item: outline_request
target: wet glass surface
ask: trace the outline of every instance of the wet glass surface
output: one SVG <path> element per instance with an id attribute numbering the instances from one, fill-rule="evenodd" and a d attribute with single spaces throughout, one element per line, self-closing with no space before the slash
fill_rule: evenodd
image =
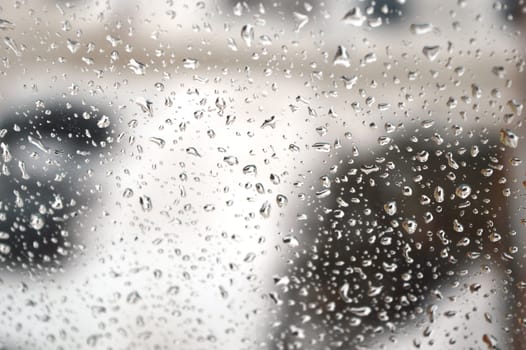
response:
<path id="1" fill-rule="evenodd" d="M 445 2 L 406 0 L 351 1 L 302 1 L 230 0 L 182 1 L 6 0 L 0 4 L 0 33 L 2 37 L 0 95 L 0 343 L 0 349 L 324 349 L 523 349 L 526 331 L 524 252 L 526 170 L 524 163 L 525 44 L 526 6 L 523 0 Z"/>

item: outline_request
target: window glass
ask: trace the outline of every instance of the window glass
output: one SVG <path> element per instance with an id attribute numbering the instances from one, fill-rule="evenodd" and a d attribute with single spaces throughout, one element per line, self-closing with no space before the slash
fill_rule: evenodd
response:
<path id="1" fill-rule="evenodd" d="M 4 0 L 0 5 L 0 104 L 0 349 L 316 349 L 522 349 L 526 340 L 525 203 L 526 178 L 524 136 L 526 3 L 522 0 L 479 1 L 381 0 L 270 1 L 266 0 L 143 1 L 139 0 Z"/>

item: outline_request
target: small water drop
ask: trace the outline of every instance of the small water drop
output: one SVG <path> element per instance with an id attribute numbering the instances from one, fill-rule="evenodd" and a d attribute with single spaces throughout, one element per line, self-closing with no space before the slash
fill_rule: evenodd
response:
<path id="1" fill-rule="evenodd" d="M 424 47 L 422 51 L 423 53 L 429 61 L 433 61 L 436 59 L 440 52 L 440 46 L 436 45 L 432 46 L 424 46 Z"/>
<path id="2" fill-rule="evenodd" d="M 337 48 L 336 53 L 333 60 L 333 63 L 335 66 L 340 65 L 345 67 L 349 67 L 350 65 L 350 60 L 347 49 L 343 46 L 339 45 Z"/>
<path id="3" fill-rule="evenodd" d="M 316 151 L 321 152 L 330 152 L 331 150 L 331 144 L 327 142 L 318 142 L 312 145 L 312 146 Z"/>
<path id="4" fill-rule="evenodd" d="M 3 255 L 8 255 L 11 251 L 11 247 L 9 245 L 2 243 L 0 243 L 0 254 Z"/>
<path id="5" fill-rule="evenodd" d="M 271 209 L 271 204 L 267 201 L 265 201 L 261 207 L 259 211 L 262 217 L 266 218 L 270 217 Z"/>
<path id="6" fill-rule="evenodd" d="M 192 58 L 183 58 L 183 67 L 187 69 L 191 69 L 194 70 L 198 68 L 199 66 L 199 60 Z"/>
<path id="7" fill-rule="evenodd" d="M 132 59 L 129 60 L 128 66 L 132 72 L 136 74 L 137 75 L 145 75 L 146 65 L 132 58 Z"/>
<path id="8" fill-rule="evenodd" d="M 141 300 L 141 298 L 140 294 L 136 291 L 133 291 L 129 293 L 126 298 L 127 303 L 131 304 L 135 304 Z"/>
<path id="9" fill-rule="evenodd" d="M 110 120 L 108 116 L 104 115 L 102 115 L 100 119 L 97 122 L 97 126 L 100 128 L 106 128 L 110 126 Z"/>
<path id="10" fill-rule="evenodd" d="M 395 201 L 390 201 L 384 204 L 384 210 L 388 215 L 392 216 L 396 214 L 397 210 L 397 205 Z"/>
<path id="11" fill-rule="evenodd" d="M 166 141 L 164 139 L 157 137 L 150 137 L 149 140 L 151 142 L 158 146 L 160 148 L 164 148 Z"/>
<path id="12" fill-rule="evenodd" d="M 483 342 L 487 345 L 488 349 L 492 350 L 497 349 L 498 340 L 492 335 L 488 334 L 484 334 L 482 338 Z"/>
<path id="13" fill-rule="evenodd" d="M 253 26 L 249 24 L 247 24 L 243 26 L 241 30 L 241 37 L 247 46 L 247 47 L 251 47 L 254 39 L 254 35 L 255 31 Z"/>
<path id="14" fill-rule="evenodd" d="M 278 206 L 279 207 L 281 208 L 287 205 L 288 201 L 288 199 L 285 195 L 279 194 L 276 197 L 276 202 Z"/>
<path id="15" fill-rule="evenodd" d="M 344 302 L 349 303 L 353 302 L 352 301 L 352 300 L 348 295 L 350 287 L 351 286 L 347 283 L 344 283 L 339 289 L 339 293 Z"/>
<path id="16" fill-rule="evenodd" d="M 125 198 L 130 198 L 132 197 L 134 193 L 132 189 L 130 188 L 126 188 L 123 192 L 122 196 Z"/>
<path id="17" fill-rule="evenodd" d="M 309 18 L 307 15 L 297 12 L 293 12 L 293 19 L 295 23 L 295 27 L 294 31 L 297 32 L 298 32 L 309 22 Z"/>
<path id="18" fill-rule="evenodd" d="M 456 196 L 462 199 L 465 199 L 470 196 L 471 192 L 471 188 L 469 185 L 465 184 L 460 184 L 462 185 L 457 186 L 455 192 Z"/>
<path id="19" fill-rule="evenodd" d="M 195 147 L 189 147 L 187 148 L 186 149 L 186 153 L 193 156 L 200 157 L 201 157 L 201 155 L 197 150 Z"/>
<path id="20" fill-rule="evenodd" d="M 233 156 L 225 156 L 223 159 L 224 162 L 231 166 L 237 165 L 239 162 L 237 157 Z"/>
<path id="21" fill-rule="evenodd" d="M 21 52 L 19 47 L 15 40 L 7 36 L 5 37 L 4 38 L 4 42 L 9 49 L 18 57 L 22 56 L 22 52 Z"/>
<path id="22" fill-rule="evenodd" d="M 366 18 L 362 13 L 359 7 L 354 7 L 347 12 L 343 18 L 343 22 L 346 24 L 352 25 L 353 26 L 358 27 L 362 26 L 366 19 Z"/>
<path id="23" fill-rule="evenodd" d="M 243 174 L 248 175 L 256 175 L 257 173 L 257 167 L 254 165 L 248 165 L 243 168 Z"/>
<path id="24" fill-rule="evenodd" d="M 410 234 L 414 234 L 416 231 L 418 226 L 415 220 L 404 220 L 402 224 L 402 226 L 407 233 Z"/>
<path id="25" fill-rule="evenodd" d="M 80 43 L 78 41 L 70 40 L 72 39 L 67 39 L 66 45 L 69 51 L 74 54 L 75 53 L 77 52 L 80 47 Z"/>
<path id="26" fill-rule="evenodd" d="M 500 134 L 500 142 L 504 145 L 511 148 L 517 148 L 519 139 L 517 135 L 510 130 L 508 129 L 501 129 Z"/>
<path id="27" fill-rule="evenodd" d="M 37 231 L 42 229 L 44 227 L 45 223 L 44 219 L 43 218 L 40 214 L 31 214 L 30 217 L 30 226 Z"/>
<path id="28" fill-rule="evenodd" d="M 456 219 L 454 219 L 453 224 L 453 228 L 455 232 L 463 232 L 464 230 L 464 226 Z"/>
<path id="29" fill-rule="evenodd" d="M 15 25 L 11 22 L 8 20 L 4 19 L 0 19 L 0 30 L 11 30 L 15 29 Z"/>
<path id="30" fill-rule="evenodd" d="M 370 307 L 366 306 L 363 306 L 359 307 L 352 307 L 348 310 L 352 313 L 359 317 L 365 317 L 371 314 L 372 310 Z"/>
<path id="31" fill-rule="evenodd" d="M 152 201 L 150 197 L 145 195 L 143 195 L 139 197 L 139 200 L 142 210 L 146 212 L 151 211 L 153 206 L 152 203 Z"/>
<path id="32" fill-rule="evenodd" d="M 323 189 L 323 190 L 316 192 L 316 197 L 322 199 L 320 198 L 325 198 L 329 196 L 330 196 L 331 192 L 330 189 Z"/>
<path id="33" fill-rule="evenodd" d="M 411 24 L 410 27 L 410 32 L 415 35 L 423 35 L 429 33 L 433 30 L 433 25 L 429 23 L 425 23 L 421 24 Z"/>

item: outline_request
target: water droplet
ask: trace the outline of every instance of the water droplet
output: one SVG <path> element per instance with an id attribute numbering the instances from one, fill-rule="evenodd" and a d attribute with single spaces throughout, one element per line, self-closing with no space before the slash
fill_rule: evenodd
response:
<path id="1" fill-rule="evenodd" d="M 152 201 L 150 197 L 145 195 L 143 195 L 139 197 L 139 200 L 142 210 L 146 212 L 151 211 L 153 206 L 152 203 Z"/>
<path id="2" fill-rule="evenodd" d="M 440 52 L 440 46 L 436 45 L 434 46 L 424 46 L 423 50 L 422 51 L 423 53 L 429 61 L 433 61 L 436 59 Z"/>
<path id="3" fill-rule="evenodd" d="M 44 145 L 41 141 L 33 138 L 34 137 L 28 136 L 28 141 L 43 152 L 48 153 L 50 152 L 50 149 Z"/>
<path id="4" fill-rule="evenodd" d="M 136 291 L 133 291 L 129 293 L 126 298 L 127 303 L 131 304 L 135 304 L 141 300 L 141 298 L 140 294 Z"/>
<path id="5" fill-rule="evenodd" d="M 233 6 L 233 11 L 234 15 L 238 16 L 242 16 L 243 14 L 244 7 L 243 2 L 239 1 Z"/>
<path id="6" fill-rule="evenodd" d="M 481 98 L 482 96 L 482 89 L 476 84 L 472 84 L 471 86 L 472 96 L 476 98 Z"/>
<path id="7" fill-rule="evenodd" d="M 186 149 L 186 153 L 193 156 L 200 157 L 202 156 L 200 154 L 195 147 L 189 147 L 187 148 Z"/>
<path id="8" fill-rule="evenodd" d="M 331 192 L 330 189 L 326 189 L 316 192 L 316 197 L 322 199 L 320 198 L 325 198 L 329 196 L 330 196 Z"/>
<path id="9" fill-rule="evenodd" d="M 396 214 L 397 210 L 397 205 L 395 201 L 391 201 L 384 204 L 384 210 L 388 215 L 392 216 Z"/>
<path id="10" fill-rule="evenodd" d="M 410 234 L 414 234 L 416 231 L 418 226 L 415 220 L 404 220 L 402 224 L 402 226 L 407 233 Z"/>
<path id="11" fill-rule="evenodd" d="M 255 31 L 253 26 L 249 24 L 247 24 L 243 26 L 241 30 L 241 37 L 247 46 L 247 47 L 251 47 L 254 39 L 254 35 Z"/>
<path id="12" fill-rule="evenodd" d="M 11 22 L 8 20 L 4 19 L 0 19 L 0 30 L 13 30 L 15 27 L 15 25 Z"/>
<path id="13" fill-rule="evenodd" d="M 353 302 L 352 301 L 352 300 L 348 295 L 350 287 L 351 286 L 347 283 L 344 283 L 339 289 L 339 293 L 344 302 L 349 303 Z"/>
<path id="14" fill-rule="evenodd" d="M 43 218 L 40 214 L 31 214 L 30 217 L 30 226 L 37 231 L 42 229 L 44 227 L 45 223 L 44 219 Z"/>
<path id="15" fill-rule="evenodd" d="M 421 125 L 422 127 L 427 129 L 428 128 L 432 127 L 435 123 L 435 121 L 433 120 L 423 120 L 421 123 Z"/>
<path id="16" fill-rule="evenodd" d="M 256 254 L 252 252 L 251 252 L 247 253 L 247 254 L 243 260 L 245 262 L 249 263 L 254 261 L 256 257 Z"/>
<path id="17" fill-rule="evenodd" d="M 363 306 L 359 307 L 351 307 L 349 311 L 359 317 L 365 317 L 371 314 L 372 310 L 370 307 L 366 306 Z"/>
<path id="18" fill-rule="evenodd" d="M 499 233 L 495 232 L 492 232 L 489 236 L 489 238 L 490 242 L 494 243 L 499 241 L 503 238 L 502 237 Z"/>
<path id="19" fill-rule="evenodd" d="M 70 40 L 72 39 L 67 39 L 66 45 L 69 51 L 74 54 L 75 53 L 77 52 L 80 47 L 80 43 L 78 41 Z"/>
<path id="20" fill-rule="evenodd" d="M 257 167 L 254 165 L 248 165 L 243 168 L 243 174 L 248 175 L 256 175 L 257 173 Z"/>
<path id="21" fill-rule="evenodd" d="M 63 200 L 61 196 L 54 194 L 54 200 L 51 204 L 51 207 L 56 210 L 60 210 L 64 208 Z"/>
<path id="22" fill-rule="evenodd" d="M 333 60 L 333 64 L 337 66 L 338 65 L 344 66 L 345 67 L 349 67 L 350 65 L 350 61 L 349 56 L 347 50 L 344 46 L 339 45 L 336 52 L 335 56 Z"/>
<path id="23" fill-rule="evenodd" d="M 453 228 L 455 232 L 463 232 L 464 230 L 464 228 L 462 224 L 456 219 L 454 219 L 453 224 Z"/>
<path id="24" fill-rule="evenodd" d="M 215 211 L 215 206 L 212 204 L 206 204 L 203 206 L 203 210 L 206 212 L 211 212 Z"/>
<path id="25" fill-rule="evenodd" d="M 383 288 L 383 286 L 370 286 L 368 292 L 368 296 L 372 297 L 377 296 L 382 292 Z"/>
<path id="26" fill-rule="evenodd" d="M 278 206 L 279 207 L 281 208 L 287 205 L 288 201 L 288 199 L 285 195 L 279 194 L 276 197 L 276 202 Z"/>
<path id="27" fill-rule="evenodd" d="M 259 211 L 262 217 L 267 218 L 270 216 L 271 210 L 271 204 L 267 201 L 265 201 L 261 207 Z"/>
<path id="28" fill-rule="evenodd" d="M 504 67 L 502 66 L 494 66 L 492 69 L 492 73 L 501 79 L 504 79 L 506 75 L 506 71 Z"/>
<path id="29" fill-rule="evenodd" d="M 432 222 L 434 218 L 433 214 L 430 212 L 426 212 L 424 215 L 424 220 L 426 224 Z"/>
<path id="30" fill-rule="evenodd" d="M 343 18 L 343 22 L 346 24 L 352 25 L 353 26 L 358 27 L 362 26 L 366 19 L 366 18 L 358 7 L 354 7 L 347 12 Z"/>
<path id="31" fill-rule="evenodd" d="M 231 166 L 237 165 L 239 162 L 238 163 L 238 158 L 234 156 L 225 156 L 223 159 L 224 162 Z"/>
<path id="32" fill-rule="evenodd" d="M 472 284 L 471 284 L 469 288 L 472 293 L 476 292 L 482 288 L 480 287 L 482 287 L 480 283 L 474 283 Z"/>
<path id="33" fill-rule="evenodd" d="M 297 32 L 298 32 L 309 22 L 309 18 L 307 15 L 297 12 L 293 12 L 293 19 L 295 23 L 295 27 L 294 31 Z"/>
<path id="34" fill-rule="evenodd" d="M 183 58 L 183 67 L 187 69 L 191 69 L 194 70 L 198 68 L 199 66 L 199 62 L 197 59 L 191 58 Z"/>
<path id="35" fill-rule="evenodd" d="M 418 152 L 415 157 L 419 162 L 424 163 L 428 161 L 429 157 L 429 152 L 428 152 L 424 150 L 419 152 Z"/>
<path id="36" fill-rule="evenodd" d="M 312 145 L 312 146 L 316 151 L 321 152 L 330 152 L 331 150 L 331 144 L 327 142 L 319 142 Z"/>
<path id="37" fill-rule="evenodd" d="M 233 51 L 238 51 L 238 47 L 236 41 L 232 38 L 228 38 L 227 41 L 227 47 Z"/>
<path id="38" fill-rule="evenodd" d="M 11 251 L 11 247 L 9 245 L 2 243 L 0 243 L 0 254 L 4 255 L 8 255 Z"/>
<path id="39" fill-rule="evenodd" d="M 166 141 L 164 139 L 157 137 L 150 137 L 149 140 L 151 142 L 158 146 L 160 148 L 164 148 Z"/>
<path id="40" fill-rule="evenodd" d="M 151 100 L 143 98 L 144 97 L 140 97 L 136 99 L 136 103 L 141 109 L 143 113 L 147 113 L 151 118 L 153 115 L 153 103 Z"/>
<path id="41" fill-rule="evenodd" d="M 18 45 L 15 40 L 7 36 L 5 37 L 4 38 L 4 42 L 9 49 L 18 57 L 22 56 L 22 54 Z"/>
<path id="42" fill-rule="evenodd" d="M 175 286 L 170 286 L 167 291 L 166 293 L 170 295 L 174 296 L 178 294 L 179 294 L 180 288 L 181 287 L 177 286 L 173 285 Z"/>
<path id="43" fill-rule="evenodd" d="M 123 191 L 123 195 L 121 195 L 125 198 L 130 198 L 132 197 L 134 193 L 132 189 L 131 188 L 127 188 Z"/>
<path id="44" fill-rule="evenodd" d="M 279 175 L 272 173 L 270 175 L 270 181 L 271 181 L 273 185 L 277 185 L 280 184 L 281 181 Z"/>
<path id="45" fill-rule="evenodd" d="M 26 166 L 25 162 L 21 160 L 19 160 L 18 163 L 19 171 L 20 169 L 22 179 L 27 180 L 30 178 L 29 174 L 27 173 Z"/>
<path id="46" fill-rule="evenodd" d="M 429 33 L 433 30 L 433 25 L 429 23 L 424 23 L 422 24 L 411 24 L 410 26 L 410 30 L 412 34 L 419 35 L 423 35 Z"/>
<path id="47" fill-rule="evenodd" d="M 486 177 L 490 177 L 493 173 L 494 170 L 490 168 L 484 168 L 486 169 L 481 169 L 481 174 Z"/>
<path id="48" fill-rule="evenodd" d="M 462 199 L 466 199 L 471 193 L 471 188 L 469 185 L 465 184 L 460 184 L 462 185 L 457 186 L 455 192 L 456 196 Z"/>
<path id="49" fill-rule="evenodd" d="M 129 60 L 128 67 L 137 75 L 144 75 L 145 73 L 146 68 L 145 64 L 142 63 L 132 58 L 132 59 Z"/>
<path id="50" fill-rule="evenodd" d="M 104 115 L 97 121 L 97 126 L 100 128 L 106 128 L 110 126 L 110 120 L 108 116 Z"/>
<path id="51" fill-rule="evenodd" d="M 518 136 L 508 129 L 501 129 L 500 134 L 500 142 L 504 145 L 508 147 L 515 148 L 518 146 L 518 140 L 519 142 Z"/>
<path id="52" fill-rule="evenodd" d="M 498 343 L 497 338 L 492 335 L 486 334 L 484 334 L 482 338 L 483 342 L 487 345 L 488 349 L 493 350 L 497 349 L 497 345 Z"/>
<path id="53" fill-rule="evenodd" d="M 508 101 L 508 105 L 514 114 L 518 116 L 521 116 L 523 109 L 523 104 L 517 100 L 516 99 L 512 99 Z"/>
<path id="54" fill-rule="evenodd" d="M 396 125 L 393 124 L 388 122 L 389 123 L 385 123 L 384 128 L 386 132 L 387 133 L 391 133 L 395 132 L 397 128 Z"/>

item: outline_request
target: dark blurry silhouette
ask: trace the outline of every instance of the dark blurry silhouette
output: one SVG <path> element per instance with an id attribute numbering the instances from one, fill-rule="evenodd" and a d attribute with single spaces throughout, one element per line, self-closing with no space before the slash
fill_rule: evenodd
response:
<path id="1" fill-rule="evenodd" d="M 446 136 L 449 131 L 425 129 L 398 131 L 389 144 L 335 162 L 338 166 L 336 171 L 325 174 L 317 196 L 306 198 L 309 205 L 304 208 L 309 220 L 300 222 L 297 246 L 284 274 L 291 281 L 278 292 L 282 300 L 280 322 L 271 333 L 276 349 L 312 348 L 317 349 L 354 349 L 371 342 L 375 334 L 411 324 L 418 317 L 435 317 L 425 315 L 451 286 L 461 280 L 460 272 L 472 269 L 495 268 L 503 274 L 503 285 L 506 290 L 509 317 L 518 318 L 514 304 L 518 301 L 515 288 L 520 269 L 512 260 L 513 231 L 511 227 L 504 180 L 510 167 L 508 151 L 494 135 L 495 131 L 465 131 L 455 136 Z M 328 188 L 331 195 L 323 195 Z"/>
<path id="2" fill-rule="evenodd" d="M 0 192 L 2 196 L 0 210 L 0 226 L 2 250 L 0 257 L 2 267 L 10 269 L 29 268 L 39 268 L 51 266 L 60 266 L 72 250 L 73 245 L 80 240 L 75 229 L 75 218 L 89 209 L 90 191 L 93 186 L 86 171 L 95 165 L 89 163 L 105 145 L 109 132 L 103 124 L 104 113 L 91 106 L 63 102 L 44 106 L 19 107 L 16 111 L 5 113 L 2 117 L 0 143 L 2 147 Z"/>

